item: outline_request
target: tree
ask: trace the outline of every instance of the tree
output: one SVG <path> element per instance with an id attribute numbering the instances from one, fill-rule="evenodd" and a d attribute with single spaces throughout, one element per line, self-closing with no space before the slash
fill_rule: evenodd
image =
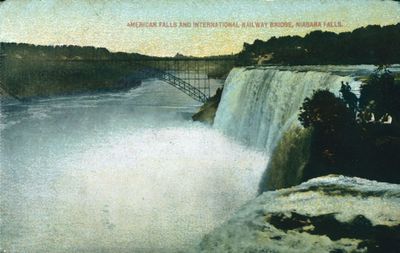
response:
<path id="1" fill-rule="evenodd" d="M 317 90 L 311 98 L 306 98 L 300 110 L 299 119 L 303 126 L 307 128 L 311 126 L 318 129 L 322 130 L 327 133 L 333 133 L 337 131 L 338 127 L 344 126 L 353 123 L 354 121 L 353 115 L 351 111 L 343 100 L 335 96 L 334 94 L 327 90 Z"/>
<path id="2" fill-rule="evenodd" d="M 374 72 L 362 88 L 358 106 L 356 97 L 347 83 L 343 83 L 341 88 L 342 98 L 337 97 L 327 90 L 319 90 L 314 93 L 311 98 L 306 98 L 300 110 L 299 119 L 304 128 L 312 128 L 310 152 L 310 158 L 304 170 L 304 179 L 333 173 L 360 177 L 396 183 L 400 182 L 400 176 L 398 172 L 400 157 L 397 153 L 400 148 L 400 127 L 398 123 L 400 110 L 400 84 L 395 81 L 392 73 L 384 66 Z M 392 124 L 384 124 L 380 121 L 371 123 L 366 120 L 365 115 L 362 121 L 357 121 L 355 111 L 359 111 L 361 115 L 374 114 L 376 119 L 383 119 L 389 114 L 392 118 Z"/>
<path id="3" fill-rule="evenodd" d="M 361 87 L 360 104 L 360 108 L 363 112 L 363 115 L 370 115 L 374 114 L 376 120 L 386 120 L 390 114 L 394 123 L 400 121 L 400 86 L 397 82 L 396 84 L 394 76 L 387 68 L 387 66 L 381 66 L 371 75 L 367 83 Z M 369 117 L 364 116 L 363 120 L 365 121 L 369 120 Z"/>
<path id="4" fill-rule="evenodd" d="M 313 131 L 311 139 L 311 147 L 310 160 L 304 171 L 304 177 L 307 179 L 317 176 L 335 173 L 343 174 L 351 176 L 356 174 L 356 168 L 355 164 L 359 156 L 357 146 L 360 142 L 358 129 L 353 111 L 349 108 L 344 100 L 336 96 L 328 90 L 319 90 L 314 92 L 312 98 L 306 98 L 300 110 L 299 119 L 302 125 L 306 128 L 312 127 Z"/>

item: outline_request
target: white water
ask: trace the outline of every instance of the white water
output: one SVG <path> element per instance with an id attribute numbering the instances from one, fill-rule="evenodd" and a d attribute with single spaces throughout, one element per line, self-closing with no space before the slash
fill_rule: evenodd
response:
<path id="1" fill-rule="evenodd" d="M 348 81 L 355 88 L 360 84 L 349 76 L 342 76 L 328 68 L 304 70 L 288 67 L 280 71 L 276 68 L 234 69 L 228 77 L 216 117 L 214 129 L 190 121 L 190 116 L 196 111 L 198 104 L 164 83 L 153 81 L 127 93 L 100 94 L 91 96 L 75 96 L 36 100 L 29 103 L 2 103 L 0 116 L 1 214 L 0 251 L 15 252 L 152 252 L 186 250 L 199 241 L 201 237 L 226 220 L 240 206 L 255 196 L 261 176 L 266 167 L 268 157 L 284 130 L 293 124 L 297 124 L 297 112 L 305 97 L 310 96 L 313 90 L 320 88 L 328 88 L 338 93 L 341 81 Z M 264 152 L 256 152 L 246 146 L 253 146 Z"/>
<path id="2" fill-rule="evenodd" d="M 347 82 L 357 91 L 361 83 L 350 76 L 343 76 L 331 73 L 336 68 L 314 71 L 311 68 L 306 71 L 300 71 L 294 67 L 286 67 L 285 69 L 276 67 L 260 67 L 258 68 L 237 68 L 232 70 L 225 83 L 225 86 L 213 126 L 227 135 L 231 136 L 245 144 L 264 151 L 270 155 L 282 134 L 287 129 L 294 124 L 299 124 L 297 119 L 299 110 L 305 98 L 311 96 L 314 90 L 321 89 L 329 89 L 338 95 L 342 81 Z"/>
<path id="3" fill-rule="evenodd" d="M 153 81 L 128 92 L 40 99 L 27 103 L 3 103 L 1 109 L 1 175 L 1 218 L 0 251 L 13 252 L 152 252 L 185 250 L 195 244 L 207 233 L 227 219 L 237 208 L 256 195 L 258 183 L 267 163 L 265 155 L 238 144 L 213 129 L 191 121 L 190 116 L 196 111 L 198 104 L 168 85 L 157 81 Z"/>

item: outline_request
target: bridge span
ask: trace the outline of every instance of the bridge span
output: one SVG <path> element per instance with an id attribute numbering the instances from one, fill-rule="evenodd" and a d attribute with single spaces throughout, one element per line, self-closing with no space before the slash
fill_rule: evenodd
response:
<path id="1" fill-rule="evenodd" d="M 133 68 L 140 73 L 138 77 L 142 79 L 149 78 L 156 78 L 165 82 L 173 86 L 195 100 L 204 103 L 210 98 L 210 79 L 216 78 L 220 78 L 227 74 L 234 65 L 235 59 L 232 57 L 200 58 L 177 58 L 138 59 L 132 60 Z"/>

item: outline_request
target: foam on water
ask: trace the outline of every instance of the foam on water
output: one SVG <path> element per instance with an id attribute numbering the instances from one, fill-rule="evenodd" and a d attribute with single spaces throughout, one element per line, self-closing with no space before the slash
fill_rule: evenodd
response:
<path id="1" fill-rule="evenodd" d="M 1 171 L 1 226 L 0 247 L 8 252 L 151 252 L 184 250 L 198 242 L 203 236 L 229 217 L 241 205 L 256 196 L 258 182 L 268 161 L 264 154 L 250 150 L 211 128 L 187 120 L 187 113 L 192 113 L 196 108 L 191 99 L 182 95 L 173 88 L 157 82 L 152 82 L 138 89 L 139 97 L 134 91 L 112 95 L 84 96 L 40 100 L 3 109 L 3 119 L 6 124 L 14 120 L 19 121 L 2 130 Z M 153 98 L 154 94 L 163 98 Z"/>

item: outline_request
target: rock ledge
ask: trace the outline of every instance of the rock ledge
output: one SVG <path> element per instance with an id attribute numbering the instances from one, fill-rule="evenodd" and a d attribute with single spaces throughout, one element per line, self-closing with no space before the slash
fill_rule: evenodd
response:
<path id="1" fill-rule="evenodd" d="M 196 252 L 399 252 L 400 246 L 400 185 L 384 183 L 362 179 L 333 175 L 316 178 L 294 187 L 275 191 L 266 192 L 244 206 L 227 222 L 205 237 L 196 249 Z"/>

